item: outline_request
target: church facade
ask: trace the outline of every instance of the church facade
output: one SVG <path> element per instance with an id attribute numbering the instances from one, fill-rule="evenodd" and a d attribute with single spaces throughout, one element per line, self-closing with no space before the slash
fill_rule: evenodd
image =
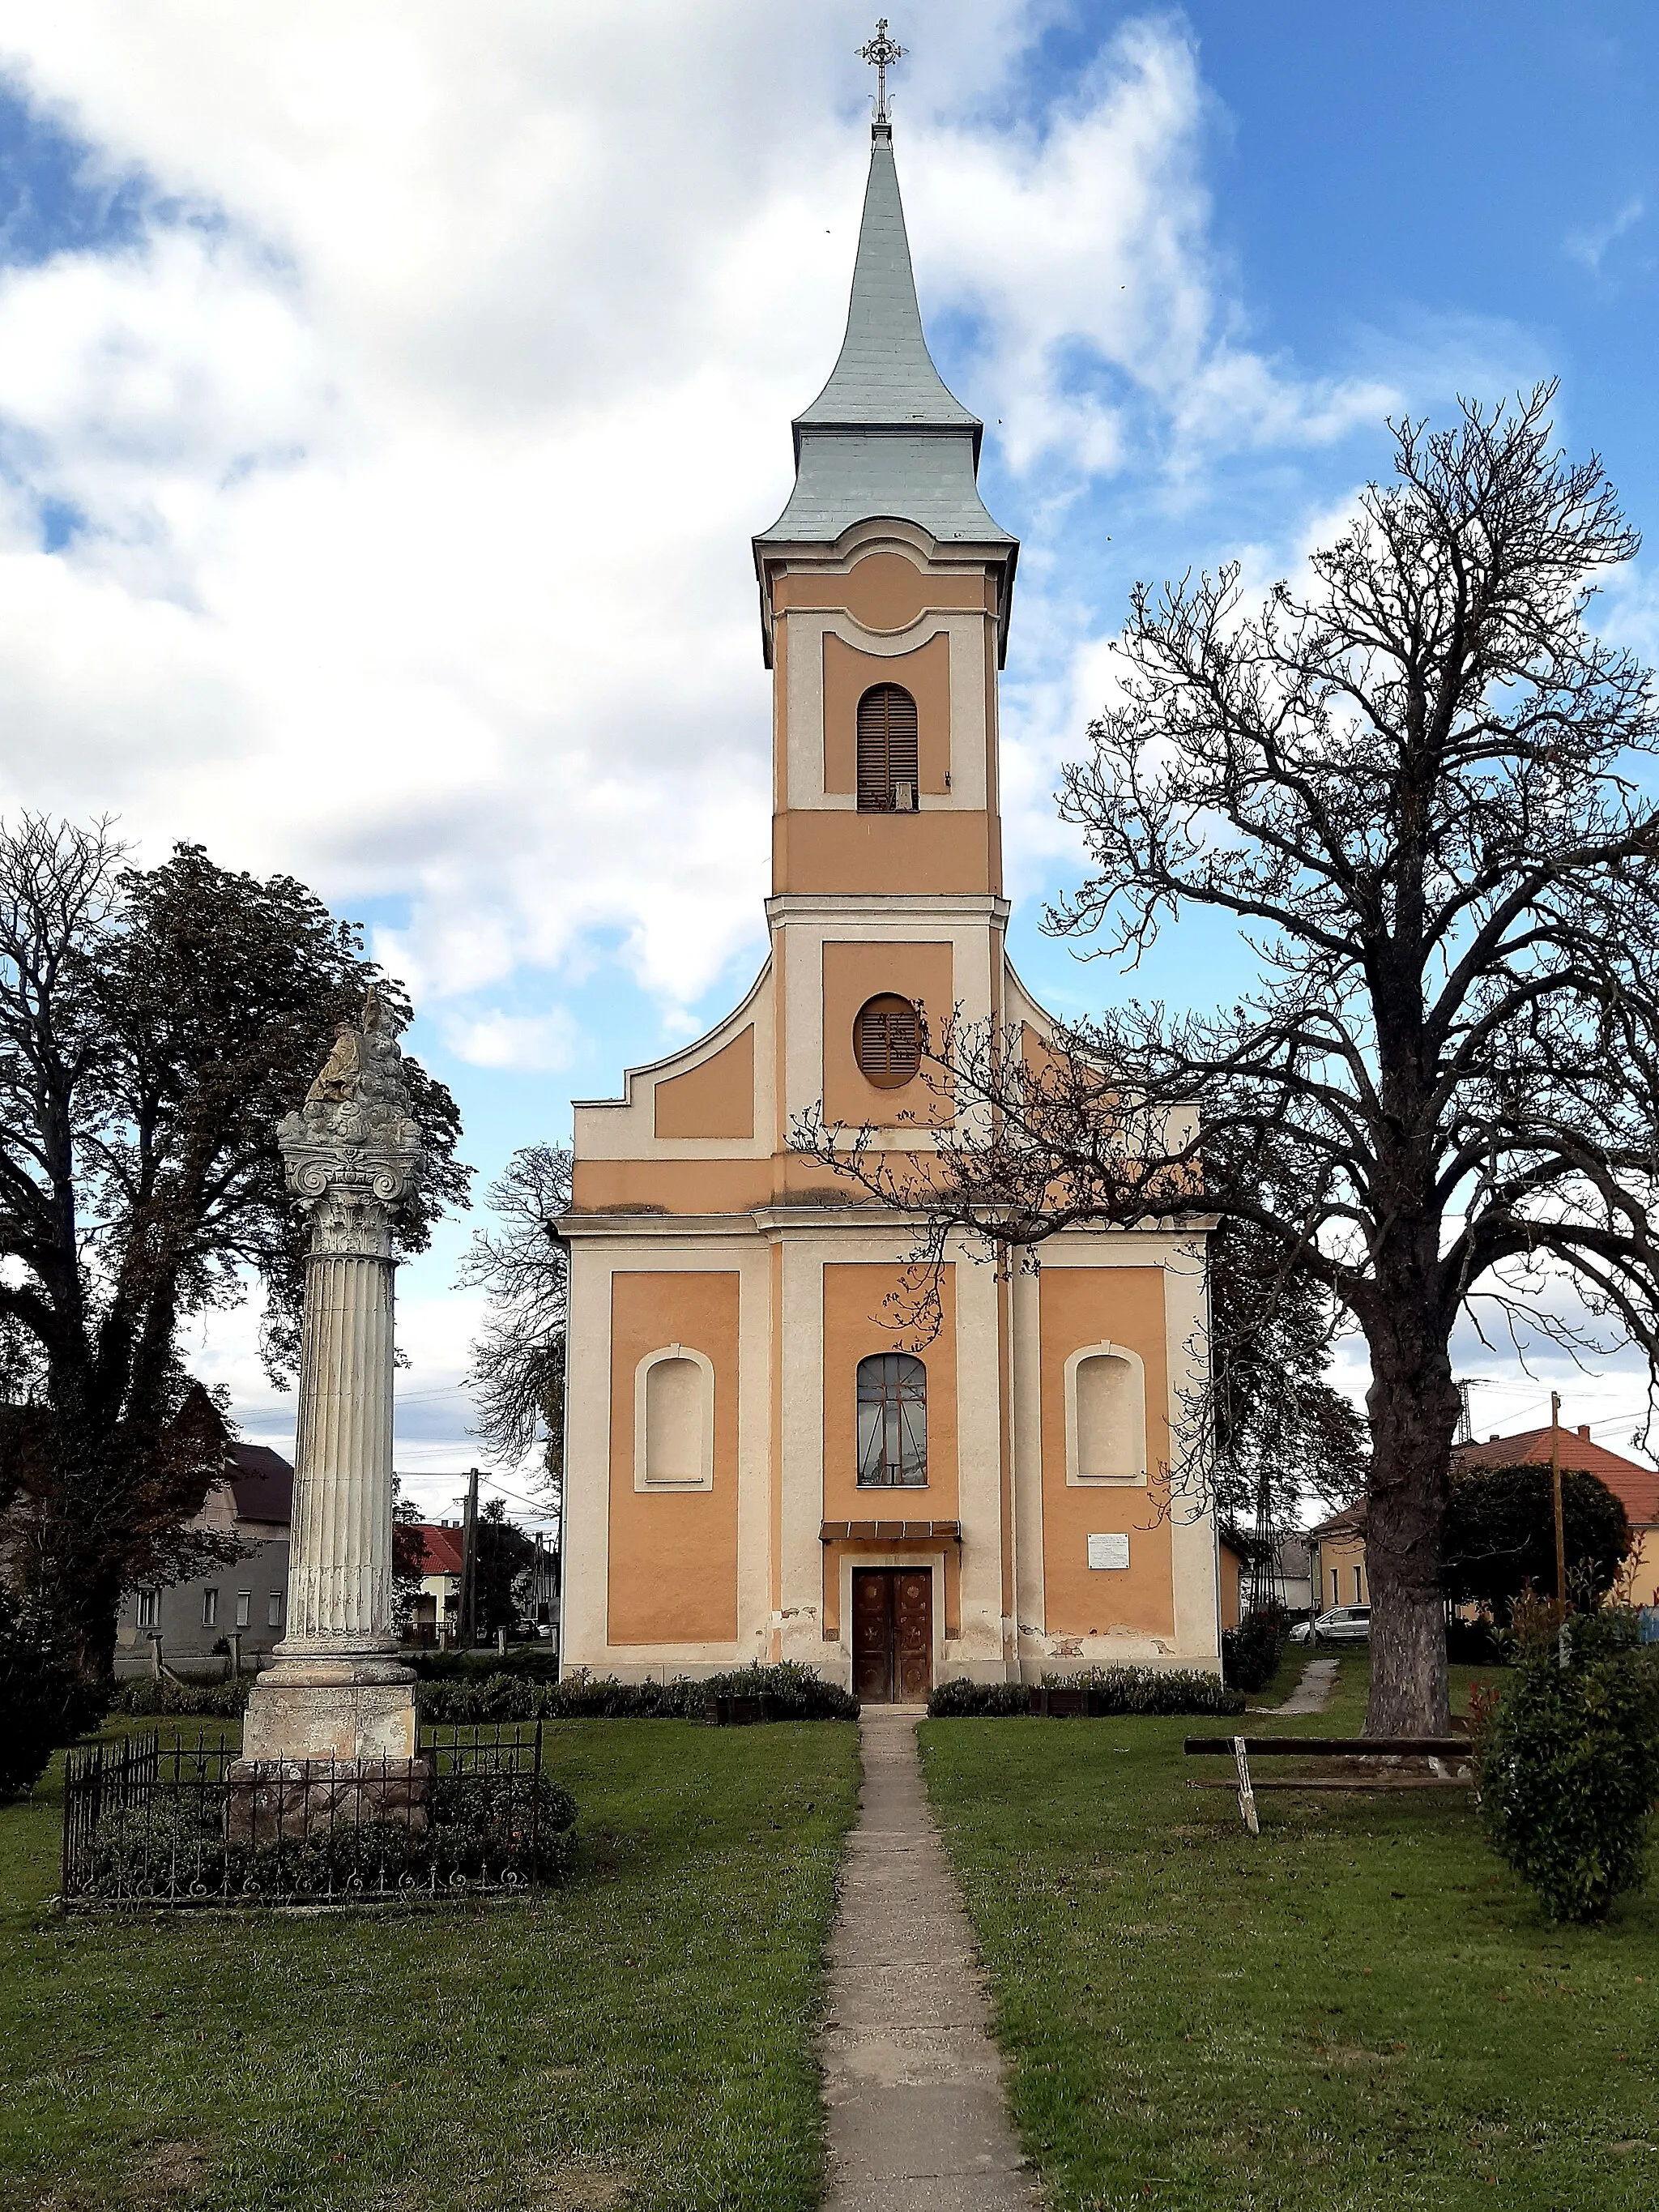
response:
<path id="1" fill-rule="evenodd" d="M 1048 1022 L 1007 963 L 998 796 L 998 698 L 1018 546 L 984 508 L 976 483 L 981 425 L 945 387 L 927 351 L 887 121 L 877 118 L 845 343 L 825 389 L 793 425 L 797 480 L 782 516 L 754 541 L 765 658 L 775 678 L 771 955 L 743 1004 L 698 1043 L 627 1074 L 621 1098 L 577 1103 L 571 1212 L 562 1628 L 564 1664 L 624 1679 L 718 1671 L 756 1658 L 801 1660 L 870 1698 L 916 1699 L 951 1675 L 998 1682 L 1108 1663 L 1214 1667 L 1219 1645 L 1214 1522 L 1169 1495 L 1206 1358 L 1202 1230 L 1067 1232 L 1048 1240 L 1035 1273 L 1004 1274 L 967 1244 L 946 1252 L 938 1327 L 924 1336 L 901 1328 L 915 1229 L 787 1144 L 796 1117 L 819 1105 L 829 1121 L 876 1128 L 893 1152 L 926 1150 L 939 1097 L 920 1073 L 921 1041 L 953 1016 L 1044 1034 Z"/>

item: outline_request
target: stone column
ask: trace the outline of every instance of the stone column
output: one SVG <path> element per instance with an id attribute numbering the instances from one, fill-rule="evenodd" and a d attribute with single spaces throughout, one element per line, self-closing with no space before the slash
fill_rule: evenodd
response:
<path id="1" fill-rule="evenodd" d="M 422 1152 L 397 1048 L 371 992 L 358 1030 L 344 1024 L 301 1109 L 285 1117 L 277 1132 L 289 1188 L 310 1218 L 286 1634 L 251 1693 L 244 1737 L 244 1760 L 410 1760 L 415 1753 L 413 1674 L 398 1662 L 392 1607 L 394 1212 L 418 1175 Z"/>

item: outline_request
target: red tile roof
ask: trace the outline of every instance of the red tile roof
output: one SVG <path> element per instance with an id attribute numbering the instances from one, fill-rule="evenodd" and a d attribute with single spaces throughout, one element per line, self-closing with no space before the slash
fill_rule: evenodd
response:
<path id="1" fill-rule="evenodd" d="M 1659 1471 L 1626 1458 L 1594 1442 L 1586 1430 L 1564 1427 L 1559 1431 L 1560 1463 L 1564 1468 L 1584 1470 L 1596 1475 L 1620 1498 L 1632 1522 L 1638 1526 L 1659 1524 Z M 1455 1462 L 1501 1466 L 1549 1464 L 1552 1430 L 1546 1427 L 1454 1447 Z"/>
<path id="2" fill-rule="evenodd" d="M 415 1524 L 414 1532 L 421 1541 L 419 1572 L 422 1575 L 459 1575 L 462 1571 L 462 1529 L 459 1527 L 447 1527 L 436 1524 Z"/>

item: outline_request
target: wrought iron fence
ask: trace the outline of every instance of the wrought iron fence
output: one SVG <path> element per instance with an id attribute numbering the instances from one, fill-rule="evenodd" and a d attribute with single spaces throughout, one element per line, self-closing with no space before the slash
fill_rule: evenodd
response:
<path id="1" fill-rule="evenodd" d="M 70 1751 L 65 1766 L 61 1894 L 67 1908 L 222 1905 L 309 1906 L 428 1900 L 530 1891 L 563 1873 L 573 1852 L 574 1808 L 567 1793 L 543 1771 L 543 1725 L 526 1731 L 508 1725 L 456 1727 L 423 1732 L 412 1760 L 243 1760 L 233 1738 L 161 1741 L 160 1730 Z"/>

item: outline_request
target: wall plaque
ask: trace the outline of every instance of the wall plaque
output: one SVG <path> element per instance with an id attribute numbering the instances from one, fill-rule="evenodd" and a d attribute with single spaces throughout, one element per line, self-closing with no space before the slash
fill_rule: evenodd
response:
<path id="1" fill-rule="evenodd" d="M 1091 1570 L 1122 1570 L 1129 1567 L 1129 1539 L 1126 1534 L 1089 1534 L 1087 1540 L 1087 1564 Z"/>

